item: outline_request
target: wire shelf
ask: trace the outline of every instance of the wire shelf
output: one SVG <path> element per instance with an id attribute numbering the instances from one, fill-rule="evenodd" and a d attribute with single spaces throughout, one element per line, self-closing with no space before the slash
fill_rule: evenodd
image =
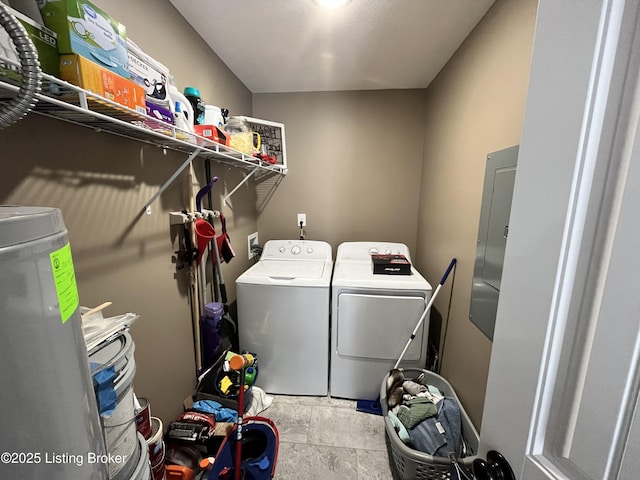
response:
<path id="1" fill-rule="evenodd" d="M 286 164 L 271 164 L 200 136 L 168 124 L 142 113 L 124 106 L 52 76 L 43 73 L 41 92 L 35 96 L 39 100 L 31 112 L 92 129 L 99 132 L 104 132 L 146 143 L 165 149 L 177 151 L 198 157 L 209 158 L 233 166 L 251 170 L 256 178 L 274 174 L 287 175 Z M 11 98 L 18 92 L 20 86 L 4 81 L 0 76 L 0 100 Z"/>

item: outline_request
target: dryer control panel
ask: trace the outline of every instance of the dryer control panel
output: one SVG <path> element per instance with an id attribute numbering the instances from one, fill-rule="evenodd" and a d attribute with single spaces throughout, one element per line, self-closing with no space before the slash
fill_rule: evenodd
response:
<path id="1" fill-rule="evenodd" d="M 371 262 L 371 254 L 390 254 L 403 255 L 410 260 L 409 248 L 404 244 L 400 243 L 382 242 L 373 242 L 345 242 L 339 245 L 336 257 L 336 261 L 366 262 Z"/>
<path id="2" fill-rule="evenodd" d="M 322 241 L 302 240 L 272 240 L 265 243 L 261 260 L 271 260 L 275 259 L 282 260 L 315 260 L 332 261 L 332 251 L 331 246 L 327 243 Z"/>

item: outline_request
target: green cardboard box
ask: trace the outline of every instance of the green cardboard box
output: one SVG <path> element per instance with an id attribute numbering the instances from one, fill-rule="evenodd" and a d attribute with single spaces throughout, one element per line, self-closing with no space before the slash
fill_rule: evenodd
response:
<path id="1" fill-rule="evenodd" d="M 58 50 L 60 54 L 78 54 L 125 78 L 129 78 L 128 65 L 128 56 L 125 26 L 87 0 L 38 0 L 38 5 L 46 26 L 58 34 Z"/>
<path id="2" fill-rule="evenodd" d="M 57 46 L 57 37 L 56 33 L 44 26 L 37 23 L 32 19 L 13 9 L 7 7 L 11 14 L 22 24 L 34 45 L 37 51 L 40 64 L 42 71 L 51 75 L 59 77 L 59 56 Z M 19 64 L 20 62 L 14 44 L 5 29 L 0 28 L 0 56 Z M 21 83 L 21 76 L 19 72 L 19 67 L 4 61 L 0 57 L 0 77 L 5 80 L 18 85 Z"/>

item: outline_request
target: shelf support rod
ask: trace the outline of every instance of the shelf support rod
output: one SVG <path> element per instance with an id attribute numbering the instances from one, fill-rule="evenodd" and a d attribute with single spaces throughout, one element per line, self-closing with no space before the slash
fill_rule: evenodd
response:
<path id="1" fill-rule="evenodd" d="M 237 186 L 223 198 L 223 205 L 232 207 L 231 206 L 227 204 L 227 200 L 243 185 L 260 169 L 260 167 L 256 167 L 239 182 Z"/>
<path id="2" fill-rule="evenodd" d="M 86 111 L 91 109 L 89 109 L 89 107 L 86 93 L 83 91 L 79 93 L 79 101 L 81 109 Z"/>
<path id="3" fill-rule="evenodd" d="M 185 168 L 189 166 L 194 159 L 198 156 L 202 149 L 199 148 L 190 154 L 188 158 L 160 188 L 143 207 L 143 210 L 147 210 L 151 205 L 171 184 L 182 172 Z"/>

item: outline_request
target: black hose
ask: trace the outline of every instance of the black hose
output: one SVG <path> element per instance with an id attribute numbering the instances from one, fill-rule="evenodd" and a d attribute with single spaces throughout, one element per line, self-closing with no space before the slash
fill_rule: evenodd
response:
<path id="1" fill-rule="evenodd" d="M 8 127 L 19 121 L 34 107 L 37 102 L 36 94 L 40 91 L 42 75 L 37 51 L 21 23 L 12 15 L 4 4 L 0 1 L 0 24 L 7 32 L 15 46 L 20 62 L 20 70 L 22 81 L 17 96 L 0 109 L 0 129 Z"/>

